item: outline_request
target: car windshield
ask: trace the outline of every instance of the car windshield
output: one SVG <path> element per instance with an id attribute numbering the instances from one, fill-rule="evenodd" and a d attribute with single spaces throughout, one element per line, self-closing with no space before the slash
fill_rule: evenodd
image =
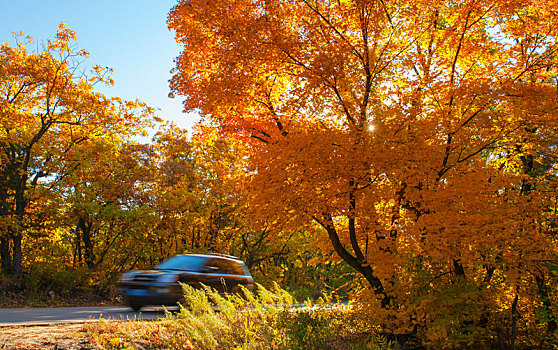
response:
<path id="1" fill-rule="evenodd" d="M 176 270 L 197 271 L 201 270 L 206 258 L 198 256 L 175 256 L 158 265 L 155 269 L 162 270 Z"/>

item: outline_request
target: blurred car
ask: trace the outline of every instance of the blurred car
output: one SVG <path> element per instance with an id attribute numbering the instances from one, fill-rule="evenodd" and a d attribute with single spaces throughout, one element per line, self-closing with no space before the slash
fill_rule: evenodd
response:
<path id="1" fill-rule="evenodd" d="M 241 285 L 252 291 L 254 285 L 254 281 L 248 269 L 242 261 L 235 257 L 221 254 L 209 253 L 211 254 L 192 254 L 178 255 L 171 258 L 150 270 L 132 271 L 123 274 L 118 282 L 118 288 L 120 293 L 131 308 L 136 311 L 147 305 L 175 305 L 181 300 L 183 295 L 181 283 L 187 284 L 195 288 L 200 288 L 202 284 L 210 287 L 221 293 L 232 292 L 239 292 Z"/>

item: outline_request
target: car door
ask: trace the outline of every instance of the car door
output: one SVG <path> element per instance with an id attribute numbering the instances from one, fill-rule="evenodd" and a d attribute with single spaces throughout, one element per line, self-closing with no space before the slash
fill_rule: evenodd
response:
<path id="1" fill-rule="evenodd" d="M 226 260 L 226 269 L 228 274 L 226 279 L 226 283 L 227 291 L 232 292 L 236 292 L 240 291 L 239 285 L 247 285 L 246 277 L 243 270 L 237 261 L 230 260 Z"/>

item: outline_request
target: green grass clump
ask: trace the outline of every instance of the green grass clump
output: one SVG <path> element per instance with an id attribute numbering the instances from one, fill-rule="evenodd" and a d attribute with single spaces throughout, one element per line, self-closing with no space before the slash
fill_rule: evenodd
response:
<path id="1" fill-rule="evenodd" d="M 276 328 L 282 331 L 286 340 L 285 349 L 312 349 L 331 350 L 344 349 L 367 350 L 397 349 L 396 344 L 392 343 L 376 332 L 376 328 L 367 319 L 364 315 L 355 312 L 349 308 L 314 307 L 280 313 L 276 321 Z"/>

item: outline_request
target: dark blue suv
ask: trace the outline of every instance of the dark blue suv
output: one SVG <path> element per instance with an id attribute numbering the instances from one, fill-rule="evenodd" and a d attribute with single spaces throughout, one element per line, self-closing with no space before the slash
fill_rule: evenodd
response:
<path id="1" fill-rule="evenodd" d="M 131 271 L 123 274 L 118 283 L 119 292 L 133 310 L 138 311 L 145 305 L 175 305 L 182 299 L 182 289 L 179 283 L 187 284 L 198 289 L 202 284 L 210 287 L 222 293 L 230 292 L 235 293 L 239 292 L 241 284 L 249 290 L 253 289 L 254 281 L 249 271 L 243 262 L 232 255 L 213 254 L 190 254 L 174 256 L 151 270 Z"/>

